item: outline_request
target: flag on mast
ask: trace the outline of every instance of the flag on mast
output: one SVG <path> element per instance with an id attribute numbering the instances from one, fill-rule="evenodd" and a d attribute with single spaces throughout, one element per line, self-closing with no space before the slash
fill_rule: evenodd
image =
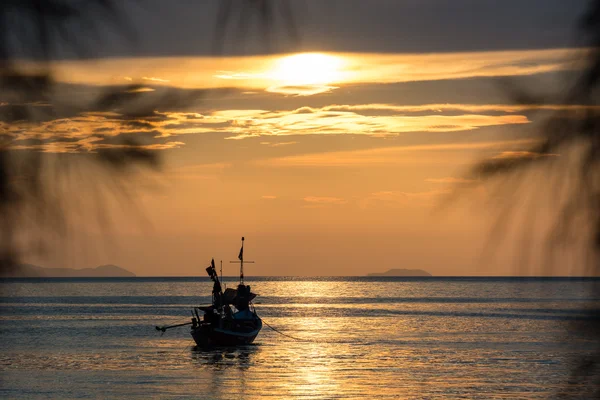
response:
<path id="1" fill-rule="evenodd" d="M 242 246 L 239 253 L 238 258 L 241 262 L 243 259 L 243 244 Z"/>

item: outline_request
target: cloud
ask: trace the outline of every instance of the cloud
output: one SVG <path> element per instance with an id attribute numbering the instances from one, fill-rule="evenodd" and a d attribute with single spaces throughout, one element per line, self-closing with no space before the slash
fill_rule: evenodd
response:
<path id="1" fill-rule="evenodd" d="M 158 113 L 164 117 L 165 121 L 153 122 L 155 128 L 160 129 L 167 135 L 174 135 L 216 132 L 229 133 L 228 139 L 241 139 L 258 137 L 316 135 L 339 135 L 344 134 L 374 136 L 392 136 L 413 132 L 454 132 L 474 130 L 484 127 L 506 125 L 520 125 L 530 123 L 529 117 L 518 113 L 533 110 L 549 110 L 580 111 L 592 108 L 600 109 L 594 106 L 562 105 L 458 104 L 432 104 L 404 106 L 389 104 L 360 104 L 356 105 L 333 105 L 316 108 L 306 106 L 290 110 L 239 109 L 217 110 L 201 113 L 178 113 L 172 112 Z M 273 147 L 296 143 L 293 141 L 278 144 L 273 142 Z"/>
<path id="2" fill-rule="evenodd" d="M 560 155 L 556 154 L 546 153 L 539 153 L 527 151 L 505 151 L 491 158 L 496 159 L 510 159 L 531 158 L 552 157 L 556 157 Z"/>
<path id="3" fill-rule="evenodd" d="M 155 90 L 154 88 L 146 87 L 137 87 L 139 88 L 129 89 L 131 90 L 126 90 L 125 93 L 141 93 L 150 92 L 154 92 Z"/>
<path id="4" fill-rule="evenodd" d="M 167 173 L 170 176 L 174 179 L 208 180 L 218 180 L 226 171 L 232 167 L 231 163 L 220 162 L 218 163 L 198 164 L 170 169 Z"/>
<path id="5" fill-rule="evenodd" d="M 143 81 L 144 80 L 155 82 L 159 82 L 164 83 L 170 82 L 169 80 L 165 79 L 163 79 L 155 77 L 142 77 Z"/>
<path id="6" fill-rule="evenodd" d="M 470 113 L 488 113 L 493 112 L 516 113 L 520 112 L 541 110 L 554 111 L 573 111 L 600 110 L 600 106 L 594 105 L 552 104 L 447 104 L 400 105 L 388 104 L 376 104 L 338 105 L 332 105 L 321 108 L 322 110 L 329 111 L 390 111 L 398 113 L 418 113 L 431 111 L 439 113 L 451 111 L 456 111 Z"/>
<path id="7" fill-rule="evenodd" d="M 444 178 L 429 178 L 424 181 L 431 183 L 448 184 L 470 184 L 478 182 L 477 180 L 461 178 L 450 177 L 446 177 Z"/>
<path id="8" fill-rule="evenodd" d="M 242 72 L 224 71 L 217 71 L 219 72 L 213 76 L 220 79 L 233 80 L 238 80 L 259 79 L 263 79 L 265 74 L 249 73 Z"/>
<path id="9" fill-rule="evenodd" d="M 418 192 L 388 191 L 381 191 L 372 193 L 359 201 L 359 207 L 363 208 L 382 207 L 394 207 L 417 206 L 430 206 L 432 205 L 443 196 L 449 194 L 451 190 L 432 190 L 434 191 Z"/>
<path id="10" fill-rule="evenodd" d="M 339 88 L 335 86 L 321 85 L 275 85 L 264 89 L 268 92 L 272 93 L 276 93 L 288 95 L 303 96 L 309 96 L 326 93 L 330 92 L 335 89 Z"/>
<path id="11" fill-rule="evenodd" d="M 478 107 L 484 112 L 495 110 L 507 110 L 505 115 L 490 115 L 473 113 L 470 105 L 428 105 L 404 107 L 371 104 L 354 106 L 338 105 L 319 108 L 302 107 L 297 109 L 269 111 L 260 109 L 218 110 L 200 113 L 196 112 L 159 112 L 134 120 L 124 121 L 118 113 L 90 113 L 78 115 L 68 118 L 59 118 L 42 124 L 29 130 L 29 134 L 38 137 L 67 134 L 65 130 L 79 127 L 84 132 L 103 133 L 107 135 L 125 133 L 129 131 L 159 131 L 158 137 L 166 137 L 190 134 L 215 133 L 229 133 L 228 139 L 242 139 L 254 137 L 316 135 L 342 135 L 391 136 L 412 132 L 453 132 L 473 130 L 483 127 L 503 125 L 529 124 L 527 116 L 509 113 L 510 109 L 506 106 L 496 106 Z M 296 141 L 276 142 L 265 142 L 274 147 L 296 144 Z M 469 112 L 461 115 L 446 115 L 447 110 L 462 110 Z M 410 112 L 419 112 L 423 110 L 436 110 L 424 115 L 411 115 Z M 19 129 L 18 125 L 12 124 L 11 129 Z M 390 111 L 397 114 L 390 115 Z"/>
<path id="12" fill-rule="evenodd" d="M 228 139 L 244 139 L 256 137 L 282 137 L 308 135 L 357 135 L 377 137 L 396 136 L 406 133 L 423 132 L 447 133 L 476 130 L 483 127 L 530 124 L 530 119 L 521 113 L 531 110 L 555 110 L 576 111 L 600 108 L 595 106 L 563 105 L 435 104 L 412 105 L 376 104 L 332 105 L 320 107 L 303 107 L 287 110 L 242 109 L 208 110 L 197 112 L 154 111 L 135 119 L 127 118 L 116 112 L 98 112 L 74 113 L 70 111 L 54 114 L 46 112 L 48 107 L 39 104 L 19 105 L 4 103 L 0 105 L 0 129 L 16 140 L 40 140 L 49 142 L 61 138 L 75 142 L 80 139 L 80 144 L 41 146 L 45 151 L 72 152 L 97 150 L 101 141 L 93 138 L 114 137 L 125 134 L 145 134 L 153 131 L 153 135 L 146 135 L 144 145 L 156 144 L 155 149 L 168 149 L 180 146 L 183 140 L 171 140 L 167 146 L 166 138 L 174 138 L 189 134 L 226 133 Z M 33 124 L 13 120 L 23 112 L 39 113 L 39 123 Z M 291 140 L 278 142 L 266 140 L 260 143 L 272 147 L 290 146 L 298 142 Z M 23 148 L 23 143 L 14 143 L 15 148 Z"/>
<path id="13" fill-rule="evenodd" d="M 241 139 L 253 137 L 268 136 L 315 135 L 349 134 L 375 136 L 396 135 L 411 132 L 453 132 L 473 130 L 483 127 L 505 125 L 530 124 L 529 119 L 523 115 L 492 115 L 478 114 L 446 115 L 438 113 L 427 115 L 364 115 L 357 111 L 335 111 L 326 107 L 318 109 L 303 108 L 289 111 L 239 110 L 218 111 L 213 113 L 213 117 L 229 121 L 230 127 L 226 130 L 234 134 L 227 139 Z"/>
<path id="14" fill-rule="evenodd" d="M 243 139 L 252 137 L 349 134 L 373 136 L 392 136 L 412 132 L 454 132 L 474 130 L 484 127 L 506 125 L 520 125 L 532 122 L 527 116 L 518 113 L 537 110 L 558 111 L 571 111 L 600 110 L 598 106 L 552 104 L 548 105 L 474 104 L 427 104 L 423 105 L 359 104 L 357 105 L 333 105 L 316 108 L 306 106 L 291 110 L 280 110 L 270 111 L 259 109 L 222 110 L 212 112 L 188 131 L 183 126 L 176 132 L 183 133 L 194 131 L 200 132 L 209 128 L 208 123 L 212 124 L 211 129 L 232 133 L 227 139 Z"/>
<path id="15" fill-rule="evenodd" d="M 158 144 L 138 144 L 134 145 L 126 144 L 93 144 L 91 139 L 85 145 L 82 141 L 74 142 L 67 142 L 63 141 L 57 142 L 51 142 L 40 144 L 33 144 L 15 145 L 10 148 L 17 150 L 37 150 L 46 153 L 76 153 L 84 151 L 89 152 L 97 152 L 101 150 L 105 150 L 131 148 L 142 150 L 154 150 L 152 151 L 175 149 L 186 144 L 182 142 L 169 142 Z"/>
<path id="16" fill-rule="evenodd" d="M 324 197 L 312 196 L 308 196 L 303 198 L 304 202 L 309 203 L 302 208 L 321 208 L 347 204 L 347 201 L 344 199 L 336 197 Z"/>
<path id="17" fill-rule="evenodd" d="M 274 142 L 276 143 L 270 142 L 260 142 L 261 145 L 265 145 L 269 147 L 277 147 L 288 146 L 293 145 L 299 143 L 295 141 L 290 141 L 288 142 Z"/>
<path id="18" fill-rule="evenodd" d="M 420 162 L 433 163 L 437 162 L 435 159 L 421 157 L 406 159 L 407 154 L 422 152 L 441 152 L 482 150 L 523 148 L 538 143 L 532 139 L 517 140 L 474 143 L 440 144 L 434 144 L 403 146 L 398 146 L 361 150 L 327 152 L 272 158 L 254 161 L 258 165 L 272 167 L 329 167 L 380 166 L 404 164 L 409 163 L 414 165 Z M 463 162 L 471 162 L 467 160 Z"/>
<path id="19" fill-rule="evenodd" d="M 180 141 L 166 140 L 169 136 L 159 129 L 162 121 L 153 114 L 137 119 L 129 119 L 117 113 L 81 113 L 73 115 L 58 116 L 54 119 L 42 120 L 37 123 L 19 122 L 5 123 L 0 121 L 0 128 L 14 139 L 10 146 L 14 149 L 40 150 L 46 152 L 66 153 L 89 152 L 95 152 L 102 149 L 135 147 L 140 149 L 153 150 L 163 150 L 177 148 L 185 144 Z M 135 139 L 139 143 L 134 145 L 131 139 Z M 0 120 L 3 111 L 0 106 Z"/>
<path id="20" fill-rule="evenodd" d="M 317 75 L 313 77 L 319 82 L 304 84 L 285 83 L 272 70 L 286 55 L 235 57 L 158 57 L 110 58 L 95 60 L 68 60 L 54 61 L 52 65 L 59 82 L 89 85 L 111 85 L 115 83 L 114 76 L 125 76 L 134 81 L 141 79 L 159 85 L 185 89 L 237 88 L 250 91 L 259 90 L 298 95 L 318 94 L 349 85 L 364 83 L 392 83 L 506 76 L 522 76 L 561 71 L 577 68 L 570 60 L 577 59 L 587 49 L 550 49 L 530 50 L 420 53 L 327 53 L 328 57 L 341 60 L 342 68 L 327 79 Z M 231 70 L 231 66 L 236 66 L 237 70 Z"/>
<path id="21" fill-rule="evenodd" d="M 261 196 L 262 199 L 273 200 L 273 199 L 277 199 L 277 196 L 269 195 L 265 195 Z"/>

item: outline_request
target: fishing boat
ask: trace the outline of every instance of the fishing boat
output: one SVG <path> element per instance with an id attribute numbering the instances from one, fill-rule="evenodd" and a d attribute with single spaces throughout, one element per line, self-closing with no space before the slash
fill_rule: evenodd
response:
<path id="1" fill-rule="evenodd" d="M 242 237 L 242 244 L 238 257 L 238 261 L 231 261 L 231 263 L 240 263 L 240 281 L 236 289 L 230 288 L 223 290 L 222 273 L 222 262 L 221 266 L 221 279 L 217 274 L 213 257 L 210 266 L 205 269 L 213 283 L 212 296 L 212 304 L 205 306 L 193 307 L 192 312 L 191 322 L 161 327 L 157 326 L 156 329 L 164 333 L 169 329 L 177 327 L 191 325 L 191 335 L 198 346 L 202 347 L 221 346 L 232 346 L 250 344 L 254 341 L 262 328 L 262 320 L 257 314 L 252 302 L 256 295 L 252 293 L 249 285 L 245 285 L 243 269 L 244 263 L 244 237 Z M 253 261 L 246 261 L 246 263 L 253 263 Z"/>

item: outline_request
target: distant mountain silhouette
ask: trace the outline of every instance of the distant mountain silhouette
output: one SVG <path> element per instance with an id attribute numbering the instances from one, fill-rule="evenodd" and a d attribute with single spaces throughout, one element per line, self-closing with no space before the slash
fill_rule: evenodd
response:
<path id="1" fill-rule="evenodd" d="M 16 270 L 8 271 L 3 271 L 3 277 L 135 277 L 135 274 L 127 270 L 115 265 L 105 265 L 94 268 L 73 269 L 69 268 L 46 268 L 29 264 L 21 264 Z"/>
<path id="2" fill-rule="evenodd" d="M 370 273 L 366 276 L 375 277 L 380 277 L 384 276 L 393 277 L 423 277 L 432 276 L 431 274 L 423 270 L 417 269 L 391 269 L 387 271 L 380 273 Z"/>

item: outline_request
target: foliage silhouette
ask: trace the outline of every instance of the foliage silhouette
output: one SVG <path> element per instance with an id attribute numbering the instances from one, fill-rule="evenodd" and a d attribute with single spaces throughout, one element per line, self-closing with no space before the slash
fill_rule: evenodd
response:
<path id="1" fill-rule="evenodd" d="M 136 34 L 132 31 L 119 2 L 112 0 L 6 0 L 0 3 L 0 275 L 16 267 L 23 256 L 48 252 L 68 234 L 72 224 L 69 214 L 94 215 L 97 223 L 105 230 L 109 225 L 105 210 L 107 202 L 114 198 L 122 202 L 129 202 L 136 182 L 146 170 L 160 170 L 162 158 L 155 147 L 148 145 L 140 135 L 107 134 L 99 144 L 78 145 L 68 134 L 46 132 L 37 136 L 30 133 L 45 122 L 87 114 L 108 115 L 115 131 L 120 127 L 142 125 L 149 120 L 160 118 L 157 110 L 182 110 L 198 102 L 205 95 L 203 90 L 178 91 L 167 89 L 152 92 L 144 90 L 144 86 L 136 83 L 108 88 L 93 100 L 80 98 L 78 93 L 62 86 L 53 79 L 52 62 L 58 55 L 85 59 L 94 58 L 94 50 L 102 39 L 101 28 L 112 25 L 124 40 L 134 42 Z M 215 48 L 221 45 L 233 12 L 241 11 L 240 30 L 253 15 L 258 15 L 263 37 L 267 40 L 275 19 L 274 10 L 280 9 L 291 34 L 296 35 L 289 3 L 264 0 L 221 1 L 221 8 L 217 17 Z M 60 155 L 52 151 L 52 145 L 71 143 Z M 91 196 L 85 197 L 78 189 L 85 184 Z M 67 91 L 69 100 L 55 94 L 60 90 Z"/>
<path id="2" fill-rule="evenodd" d="M 558 99 L 528 93 L 509 87 L 509 91 L 518 104 L 571 104 L 579 106 L 567 112 L 557 112 L 548 118 L 539 133 L 537 142 L 517 157 L 495 158 L 480 162 L 471 169 L 470 178 L 489 183 L 498 183 L 503 196 L 503 203 L 495 233 L 506 234 L 510 224 L 509 214 L 515 214 L 517 206 L 523 205 L 521 198 L 526 190 L 531 190 L 541 180 L 549 181 L 556 199 L 555 208 L 560 208 L 546 248 L 546 268 L 552 273 L 558 250 L 586 239 L 588 244 L 582 247 L 586 254 L 581 258 L 586 260 L 586 275 L 600 276 L 600 108 L 598 102 L 600 75 L 600 0 L 591 0 L 578 28 L 577 44 L 587 49 L 585 57 L 574 62 L 581 68 Z M 577 385 L 586 385 L 593 397 L 600 398 L 600 311 L 595 304 L 590 304 L 590 320 L 584 323 L 573 323 L 569 329 L 570 338 L 584 339 L 592 346 L 590 355 L 582 360 L 575 360 L 576 366 L 569 381 L 560 393 L 561 398 L 577 393 Z M 600 298 L 600 287 L 595 284 L 591 298 Z M 529 230 L 523 229 L 526 236 Z M 532 222 L 525 221 L 523 226 Z"/>

